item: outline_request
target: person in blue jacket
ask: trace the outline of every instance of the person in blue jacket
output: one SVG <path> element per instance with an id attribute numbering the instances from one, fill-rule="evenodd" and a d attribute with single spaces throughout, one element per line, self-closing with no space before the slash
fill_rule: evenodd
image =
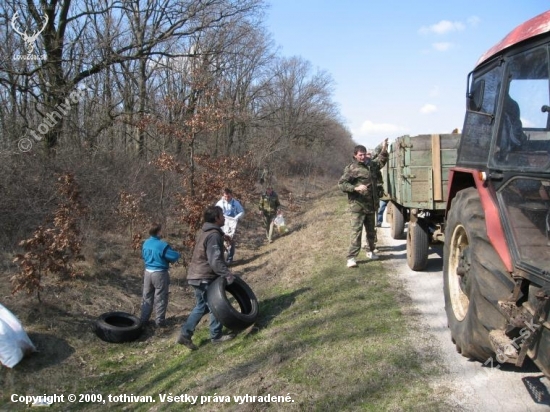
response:
<path id="1" fill-rule="evenodd" d="M 153 223 L 149 231 L 150 237 L 143 243 L 142 250 L 142 256 L 145 264 L 143 293 L 141 309 L 141 323 L 149 322 L 154 306 L 155 312 L 155 323 L 157 327 L 166 327 L 165 317 L 168 303 L 168 296 L 170 279 L 169 276 L 169 263 L 174 263 L 179 259 L 180 255 L 177 251 L 173 250 L 166 242 L 161 240 L 162 236 L 162 226 L 157 223 Z"/>

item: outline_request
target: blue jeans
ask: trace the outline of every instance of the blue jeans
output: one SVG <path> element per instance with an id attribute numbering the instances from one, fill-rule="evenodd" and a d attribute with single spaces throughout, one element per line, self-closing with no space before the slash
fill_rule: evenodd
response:
<path id="1" fill-rule="evenodd" d="M 207 301 L 207 289 L 210 284 L 202 283 L 198 286 L 192 285 L 194 289 L 196 304 L 186 321 L 182 326 L 181 330 L 181 334 L 189 338 L 193 336 L 196 327 L 204 315 L 210 312 L 210 322 L 209 326 L 210 330 L 210 339 L 219 339 L 222 335 L 222 330 L 223 326 L 210 311 Z"/>
<path id="2" fill-rule="evenodd" d="M 379 204 L 379 208 L 377 214 L 377 222 L 380 226 L 383 222 L 383 215 L 387 205 L 388 201 L 384 200 L 380 200 Z"/>
<path id="3" fill-rule="evenodd" d="M 233 260 L 235 252 L 235 240 L 233 239 L 231 239 L 230 244 L 230 248 L 229 248 L 226 260 L 226 263 L 231 263 Z"/>

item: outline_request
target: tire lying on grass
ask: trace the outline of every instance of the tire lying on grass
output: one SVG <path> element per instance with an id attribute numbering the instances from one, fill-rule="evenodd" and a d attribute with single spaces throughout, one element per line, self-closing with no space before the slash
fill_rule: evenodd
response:
<path id="1" fill-rule="evenodd" d="M 207 295 L 208 305 L 211 311 L 218 320 L 227 328 L 231 330 L 242 330 L 252 325 L 257 319 L 259 312 L 259 307 L 257 299 L 250 287 L 240 277 L 235 276 L 232 285 L 227 285 L 226 277 L 218 277 L 208 288 Z M 233 306 L 228 295 L 236 302 Z"/>
<path id="2" fill-rule="evenodd" d="M 134 341 L 142 334 L 142 325 L 140 319 L 133 315 L 123 312 L 109 312 L 101 315 L 97 320 L 95 324 L 95 332 L 98 337 L 106 342 L 115 343 L 120 343 Z"/>

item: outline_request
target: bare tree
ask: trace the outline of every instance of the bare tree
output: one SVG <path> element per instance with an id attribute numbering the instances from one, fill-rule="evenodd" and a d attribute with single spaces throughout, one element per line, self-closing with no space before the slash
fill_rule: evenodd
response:
<path id="1" fill-rule="evenodd" d="M 52 125 L 42 129 L 46 148 L 53 149 L 58 145 L 63 129 L 64 114 L 56 114 L 69 103 L 77 85 L 113 66 L 136 60 L 139 64 L 137 112 L 141 114 L 146 111 L 146 99 L 147 61 L 159 56 L 175 57 L 186 55 L 185 49 L 179 47 L 180 42 L 193 35 L 209 29 L 222 27 L 235 16 L 254 12 L 260 6 L 260 0 L 107 0 L 86 0 L 77 2 L 69 0 L 28 1 L 26 10 L 18 10 L 18 1 L 8 0 L 0 5 L 0 12 L 6 25 L 17 12 L 21 26 L 39 26 L 48 20 L 40 37 L 46 59 L 20 60 L 19 64 L 3 65 L 0 80 L 0 85 L 9 88 L 15 87 L 17 93 L 30 94 L 40 117 L 53 116 Z M 15 32 L 4 32 L 6 42 L 2 42 L 0 51 L 6 56 L 13 56 L 14 49 L 6 50 L 5 46 L 13 48 Z M 140 152 L 143 150 L 143 135 L 139 135 Z M 102 28 L 111 28 L 105 33 Z"/>
<path id="2" fill-rule="evenodd" d="M 252 195 L 258 167 L 272 174 L 300 176 L 305 185 L 318 174 L 339 174 L 353 147 L 350 133 L 339 119 L 332 97 L 332 81 L 326 72 L 313 70 L 310 63 L 300 58 L 280 58 L 262 22 L 263 0 L 30 0 L 3 0 L 0 7 L 0 97 L 0 165 L 5 177 L 0 183 L 0 244 L 18 245 L 13 239 L 27 239 L 48 214 L 54 212 L 52 175 L 61 169 L 71 171 L 82 185 L 83 197 L 90 201 L 87 228 L 112 231 L 122 219 L 114 212 L 121 192 L 138 196 L 144 213 L 176 220 L 193 230 L 203 208 L 220 190 L 228 176 L 243 197 Z M 13 142 L 23 137 L 40 140 L 51 158 L 35 151 L 22 155 Z"/>
<path id="3" fill-rule="evenodd" d="M 322 71 L 313 73 L 309 62 L 297 57 L 279 59 L 273 67 L 268 89 L 261 101 L 256 116 L 258 120 L 257 127 L 257 134 L 263 136 L 261 140 L 255 142 L 255 150 L 262 154 L 262 162 L 268 162 L 270 158 L 287 153 L 296 145 L 307 147 L 323 136 L 323 131 L 336 117 L 336 108 L 331 98 L 332 90 L 332 81 L 329 75 Z"/>

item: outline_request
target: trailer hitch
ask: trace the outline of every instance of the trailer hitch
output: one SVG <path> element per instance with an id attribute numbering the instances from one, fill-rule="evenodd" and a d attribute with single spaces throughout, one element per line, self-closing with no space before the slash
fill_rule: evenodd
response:
<path id="1" fill-rule="evenodd" d="M 531 333 L 524 341 L 522 345 L 515 364 L 516 366 L 521 367 L 523 363 L 528 350 L 530 349 L 532 345 L 536 340 L 539 334 L 541 333 L 542 325 L 535 323 L 540 321 L 540 317 L 547 303 L 550 299 L 550 290 L 539 290 L 535 295 L 538 302 L 536 307 L 535 312 L 530 323 L 530 329 L 533 328 Z"/>

